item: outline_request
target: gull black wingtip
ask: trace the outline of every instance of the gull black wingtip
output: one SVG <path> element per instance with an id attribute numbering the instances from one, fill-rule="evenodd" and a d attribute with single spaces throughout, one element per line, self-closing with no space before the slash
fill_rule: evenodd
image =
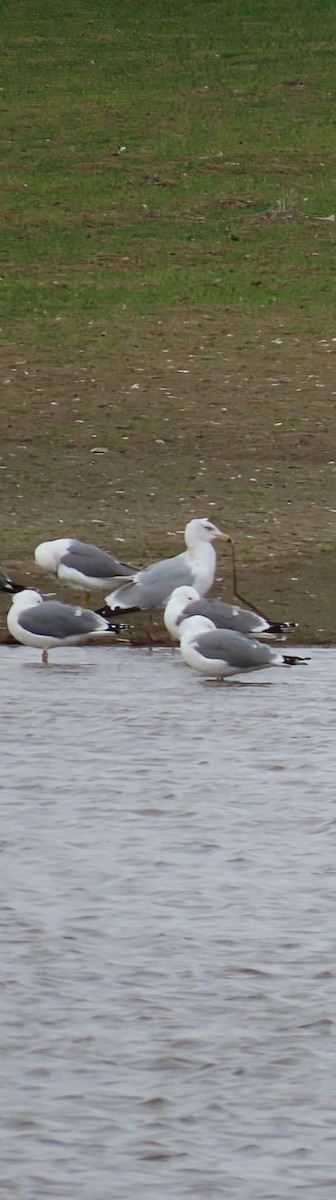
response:
<path id="1" fill-rule="evenodd" d="M 298 656 L 292 655 L 283 655 L 283 661 L 285 666 L 301 665 L 305 665 L 312 660 L 308 657 Z"/>
<path id="2" fill-rule="evenodd" d="M 129 632 L 131 626 L 121 623 L 115 623 L 109 622 L 109 626 L 105 633 L 110 633 L 116 636 L 125 631 Z"/>
<path id="3" fill-rule="evenodd" d="M 94 610 L 96 614 L 104 618 L 108 623 L 108 629 L 105 631 L 118 636 L 121 632 L 130 631 L 130 627 L 128 624 L 117 621 L 116 617 L 122 610 L 113 611 L 106 605 L 98 610 Z"/>
<path id="4" fill-rule="evenodd" d="M 24 591 L 27 585 L 25 584 L 20 584 L 10 579 L 10 578 L 3 568 L 0 567 L 0 591 L 10 594 L 16 594 Z"/>
<path id="5" fill-rule="evenodd" d="M 120 606 L 116 606 L 116 608 L 112 609 L 107 604 L 100 609 L 94 611 L 98 614 L 97 615 L 101 616 L 107 620 L 114 619 L 120 615 L 124 616 L 130 613 L 137 612 L 141 611 L 138 606 L 134 606 L 129 608 L 125 608 L 125 609 Z M 127 628 L 127 626 L 123 626 L 123 628 Z"/>
<path id="6" fill-rule="evenodd" d="M 270 636 L 282 638 L 287 634 L 294 632 L 298 627 L 298 622 L 269 622 L 269 626 L 267 632 Z"/>

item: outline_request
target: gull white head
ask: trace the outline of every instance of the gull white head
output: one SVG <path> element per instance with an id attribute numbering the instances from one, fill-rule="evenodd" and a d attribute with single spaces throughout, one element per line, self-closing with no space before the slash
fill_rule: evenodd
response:
<path id="1" fill-rule="evenodd" d="M 212 523 L 208 518 L 202 519 L 193 519 L 186 525 L 185 532 L 185 540 L 188 550 L 191 550 L 198 546 L 200 542 L 211 543 L 217 537 L 227 542 L 231 542 L 231 536 L 220 531 L 216 525 Z"/>
<path id="2" fill-rule="evenodd" d="M 193 616 L 183 621 L 180 627 L 181 631 L 181 644 L 194 641 L 200 635 L 214 630 L 217 628 L 209 618 L 201 616 Z"/>
<path id="3" fill-rule="evenodd" d="M 73 539 L 69 538 L 59 539 L 41 543 L 36 547 L 34 556 L 37 564 L 42 570 L 52 574 L 56 574 L 61 558 L 71 546 Z"/>
<path id="4" fill-rule="evenodd" d="M 191 586 L 184 585 L 174 589 L 165 608 L 164 617 L 164 622 L 168 631 L 173 639 L 179 641 L 181 636 L 182 624 L 177 624 L 178 618 L 180 618 L 186 605 L 192 602 L 200 599 L 198 591 Z"/>
<path id="5" fill-rule="evenodd" d="M 35 589 L 25 589 L 18 593 L 12 596 L 12 607 L 14 607 L 17 614 L 37 605 L 43 602 L 43 598 L 39 591 Z"/>

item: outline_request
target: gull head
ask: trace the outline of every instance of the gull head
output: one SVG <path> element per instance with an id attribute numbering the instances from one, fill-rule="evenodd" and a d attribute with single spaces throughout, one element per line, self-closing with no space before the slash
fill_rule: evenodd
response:
<path id="1" fill-rule="evenodd" d="M 181 642 L 192 641 L 202 634 L 215 630 L 217 628 L 209 618 L 201 616 L 193 616 L 183 620 L 181 628 Z"/>
<path id="2" fill-rule="evenodd" d="M 42 570 L 52 574 L 56 574 L 62 557 L 70 548 L 73 540 L 74 539 L 68 538 L 57 539 L 39 544 L 36 548 L 34 557 L 37 564 Z"/>
<path id="3" fill-rule="evenodd" d="M 231 542 L 232 540 L 229 534 L 223 532 L 206 517 L 201 519 L 192 519 L 187 525 L 185 531 L 185 541 L 188 549 L 192 549 L 202 542 L 211 543 L 215 538 L 219 538 L 227 542 Z"/>
<path id="4" fill-rule="evenodd" d="M 170 597 L 168 603 L 174 602 L 175 609 L 182 612 L 186 605 L 189 603 L 200 599 L 200 595 L 196 588 L 186 585 L 175 588 Z"/>
<path id="5" fill-rule="evenodd" d="M 35 589 L 29 589 L 28 588 L 12 596 L 12 605 L 18 613 L 22 612 L 39 604 L 39 603 L 43 603 L 43 598 L 39 591 Z"/>
<path id="6" fill-rule="evenodd" d="M 181 632 L 179 627 L 183 620 L 183 612 L 186 606 L 190 603 L 200 599 L 198 591 L 191 586 L 184 585 L 175 588 L 168 600 L 164 613 L 164 621 L 168 631 L 174 639 L 179 640 Z"/>

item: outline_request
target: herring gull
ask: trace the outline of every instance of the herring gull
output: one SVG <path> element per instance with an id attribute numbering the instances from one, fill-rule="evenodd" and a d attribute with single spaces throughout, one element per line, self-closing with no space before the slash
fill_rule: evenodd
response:
<path id="1" fill-rule="evenodd" d="M 280 652 L 232 630 L 216 628 L 213 622 L 206 617 L 194 616 L 183 620 L 180 647 L 183 658 L 187 665 L 210 678 L 223 679 L 230 676 L 276 666 L 292 666 L 305 663 L 308 659 L 294 655 L 285 655 Z"/>
<path id="2" fill-rule="evenodd" d="M 81 590 L 81 600 L 83 605 L 88 605 L 91 591 L 96 590 L 103 590 L 114 585 L 118 587 L 119 577 L 133 578 L 136 567 L 120 562 L 111 554 L 102 550 L 94 545 L 70 538 L 63 538 L 39 544 L 35 551 L 35 561 L 42 570 L 57 577 L 61 584 L 65 584 L 76 590 Z"/>
<path id="3" fill-rule="evenodd" d="M 48 649 L 61 645 L 74 645 L 80 643 L 85 637 L 96 637 L 107 632 L 118 633 L 118 626 L 114 625 L 91 610 L 53 600 L 44 601 L 40 593 L 34 589 L 25 589 L 13 595 L 12 605 L 7 616 L 7 624 L 9 631 L 15 639 L 25 645 L 39 647 L 42 651 L 42 663 L 48 663 Z"/>
<path id="4" fill-rule="evenodd" d="M 216 555 L 212 542 L 216 537 L 231 543 L 230 535 L 222 532 L 208 518 L 191 520 L 186 526 L 185 535 L 186 550 L 174 557 L 158 561 L 147 568 L 134 574 L 132 581 L 124 584 L 106 598 L 106 603 L 113 612 L 117 609 L 122 611 L 139 610 L 143 611 L 157 609 L 164 605 L 175 588 L 182 584 L 196 587 L 199 594 L 204 595 L 213 584 L 216 567 Z"/>
<path id="5" fill-rule="evenodd" d="M 164 618 L 166 628 L 173 638 L 179 641 L 181 632 L 181 624 L 184 619 L 194 616 L 203 616 L 209 618 L 217 628 L 230 629 L 245 635 L 255 634 L 264 637 L 275 638 L 283 638 L 285 634 L 294 630 L 298 626 L 293 622 L 272 622 L 253 611 L 223 602 L 219 599 L 207 598 L 201 598 L 196 589 L 182 586 L 175 589 L 171 596 L 165 609 Z"/>

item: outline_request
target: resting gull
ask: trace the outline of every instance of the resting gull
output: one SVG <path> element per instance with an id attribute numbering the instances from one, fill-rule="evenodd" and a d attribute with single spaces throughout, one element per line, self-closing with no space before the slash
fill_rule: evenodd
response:
<path id="1" fill-rule="evenodd" d="M 171 596 L 165 609 L 164 618 L 166 627 L 173 639 L 180 640 L 181 624 L 184 619 L 194 616 L 203 616 L 209 618 L 217 628 L 231 629 L 244 635 L 256 634 L 263 637 L 278 638 L 283 638 L 285 634 L 292 631 L 298 626 L 293 622 L 272 622 L 252 611 L 233 605 L 225 603 L 219 599 L 207 598 L 201 598 L 196 589 L 182 586 L 175 589 Z"/>
<path id="2" fill-rule="evenodd" d="M 64 538 L 42 543 L 38 545 L 35 551 L 35 561 L 42 570 L 57 577 L 60 582 L 69 586 L 75 590 L 81 590 L 81 603 L 88 606 L 91 590 L 104 590 L 109 587 L 118 586 L 120 577 L 132 578 L 137 569 L 133 566 L 120 562 L 112 555 L 93 545 L 70 538 Z"/>
<path id="3" fill-rule="evenodd" d="M 40 593 L 33 589 L 25 589 L 14 595 L 7 619 L 7 624 L 9 631 L 15 639 L 25 645 L 39 647 L 42 651 L 42 663 L 48 663 L 48 649 L 61 645 L 76 645 L 88 637 L 96 637 L 108 632 L 117 633 L 119 627 L 114 625 L 91 610 L 53 600 L 44 600 Z"/>
<path id="4" fill-rule="evenodd" d="M 158 561 L 142 571 L 135 573 L 132 580 L 106 597 L 106 603 L 112 611 L 119 609 L 123 611 L 137 610 L 152 610 L 160 607 L 166 603 L 173 590 L 178 586 L 183 584 L 196 587 L 199 594 L 204 595 L 211 587 L 214 579 L 216 566 L 216 554 L 212 543 L 215 538 L 219 538 L 227 542 L 231 542 L 230 534 L 222 533 L 208 518 L 191 520 L 186 526 L 185 535 L 186 550 L 180 554 L 171 558 Z"/>
<path id="5" fill-rule="evenodd" d="M 274 666 L 291 666 L 305 663 L 307 659 L 293 655 L 286 655 L 239 633 L 225 629 L 217 629 L 212 621 L 205 617 L 196 616 L 183 620 L 180 646 L 183 659 L 187 664 L 208 677 L 222 679 L 237 674 L 260 670 Z"/>

